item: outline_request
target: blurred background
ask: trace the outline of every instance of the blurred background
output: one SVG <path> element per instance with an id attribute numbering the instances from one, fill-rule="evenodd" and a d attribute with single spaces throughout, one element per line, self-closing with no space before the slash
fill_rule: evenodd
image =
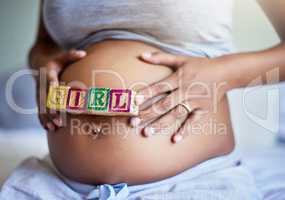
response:
<path id="1" fill-rule="evenodd" d="M 5 93 L 5 89 L 8 78 L 16 71 L 27 68 L 27 54 L 35 38 L 39 13 L 39 0 L 0 0 L 0 89 L 0 184 L 2 179 L 20 160 L 28 155 L 44 155 L 47 151 L 47 147 L 43 129 L 41 129 L 36 115 L 20 115 L 13 111 L 7 104 Z M 245 151 L 255 148 L 265 148 L 273 143 L 276 133 L 281 130 L 279 126 L 279 94 L 273 98 L 269 98 L 267 94 L 278 94 L 273 92 L 280 92 L 279 88 L 284 87 L 283 85 L 264 87 L 256 90 L 246 98 L 245 102 L 243 98 L 244 90 L 235 90 L 229 94 L 233 126 L 237 139 L 237 145 Z M 258 50 L 273 46 L 279 42 L 277 35 L 259 7 L 254 0 L 236 0 L 234 23 L 234 38 L 238 51 L 247 51 Z M 13 96 L 17 104 L 22 107 L 27 109 L 34 108 L 35 104 L 35 99 L 34 84 L 32 78 L 27 75 L 17 80 L 13 88 Z M 273 110 L 268 119 L 268 111 L 271 107 L 278 108 Z M 19 134 L 23 137 L 14 137 Z M 259 119 L 261 120 L 253 120 L 254 117 Z M 22 148 L 21 152 L 18 148 Z"/>

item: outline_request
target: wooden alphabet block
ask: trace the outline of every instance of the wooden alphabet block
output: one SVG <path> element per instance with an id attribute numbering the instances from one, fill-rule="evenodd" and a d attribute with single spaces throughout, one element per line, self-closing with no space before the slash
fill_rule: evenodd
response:
<path id="1" fill-rule="evenodd" d="M 69 91 L 67 101 L 67 108 L 70 112 L 75 111 L 80 111 L 84 112 L 86 110 L 87 98 L 88 94 L 88 90 L 80 89 L 75 89 L 71 88 Z"/>
<path id="2" fill-rule="evenodd" d="M 126 90 L 128 89 L 123 90 L 119 89 L 112 89 L 110 93 L 110 97 L 109 112 L 126 112 L 124 113 L 130 112 L 131 100 L 131 90 Z"/>
<path id="3" fill-rule="evenodd" d="M 65 110 L 66 108 L 68 93 L 70 87 L 66 86 L 50 86 L 49 88 L 49 92 L 47 100 L 47 106 L 49 109 L 60 110 Z"/>
<path id="4" fill-rule="evenodd" d="M 110 95 L 110 88 L 90 88 L 88 96 L 88 111 L 95 113 L 98 112 L 107 112 L 108 110 L 109 101 Z"/>

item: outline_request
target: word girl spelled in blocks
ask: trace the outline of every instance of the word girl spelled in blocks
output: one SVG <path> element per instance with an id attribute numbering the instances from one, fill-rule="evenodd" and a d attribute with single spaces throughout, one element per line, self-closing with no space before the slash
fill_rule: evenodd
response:
<path id="1" fill-rule="evenodd" d="M 135 91 L 127 89 L 121 89 L 99 88 L 89 88 L 88 90 L 71 88 L 67 86 L 50 86 L 49 91 L 47 102 L 47 107 L 51 109 L 58 110 L 64 110 L 71 113 L 78 113 L 100 115 L 138 115 L 138 106 L 134 103 L 134 98 L 136 94 Z"/>

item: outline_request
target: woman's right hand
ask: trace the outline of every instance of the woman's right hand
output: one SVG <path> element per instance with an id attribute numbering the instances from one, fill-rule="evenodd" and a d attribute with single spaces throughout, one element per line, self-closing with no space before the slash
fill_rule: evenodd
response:
<path id="1" fill-rule="evenodd" d="M 70 51 L 62 53 L 59 54 L 49 61 L 48 61 L 44 67 L 46 71 L 47 81 L 47 85 L 43 84 L 40 84 L 39 80 L 38 82 L 37 80 L 37 99 L 38 107 L 42 106 L 44 105 L 40 105 L 40 102 L 45 102 L 47 102 L 46 101 L 42 99 L 42 101 L 40 99 L 40 94 L 44 92 L 47 94 L 49 86 L 50 85 L 58 85 L 59 83 L 59 74 L 69 65 L 85 57 L 87 54 L 85 51 L 81 50 L 70 50 Z M 42 113 L 43 112 L 39 111 L 39 118 L 42 125 L 46 130 L 51 131 L 55 131 L 57 128 L 62 127 L 62 119 L 59 114 L 58 112 L 52 113 L 47 109 L 46 112 Z M 42 95 L 45 96 L 47 95 Z"/>

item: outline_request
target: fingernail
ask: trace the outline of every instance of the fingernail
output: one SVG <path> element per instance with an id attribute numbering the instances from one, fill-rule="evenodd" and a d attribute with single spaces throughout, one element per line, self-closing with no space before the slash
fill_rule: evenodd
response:
<path id="1" fill-rule="evenodd" d="M 146 127 L 144 130 L 144 134 L 147 138 L 148 137 L 154 134 L 155 133 L 155 129 L 152 127 Z"/>
<path id="2" fill-rule="evenodd" d="M 142 54 L 142 57 L 146 59 L 148 59 L 152 57 L 152 53 L 148 52 L 146 52 Z"/>
<path id="3" fill-rule="evenodd" d="M 59 127 L 63 126 L 62 125 L 62 119 L 60 118 L 57 118 L 53 119 L 53 122 Z"/>
<path id="4" fill-rule="evenodd" d="M 137 105 L 141 105 L 142 104 L 144 100 L 144 96 L 142 95 L 138 95 L 135 97 L 135 101 Z"/>
<path id="5" fill-rule="evenodd" d="M 48 122 L 47 125 L 46 125 L 49 131 L 54 131 L 55 129 L 54 125 L 52 123 Z"/>
<path id="6" fill-rule="evenodd" d="M 77 50 L 76 53 L 78 55 L 81 57 L 84 57 L 86 55 L 86 51 L 81 50 Z"/>
<path id="7" fill-rule="evenodd" d="M 132 127 L 137 127 L 140 123 L 141 122 L 140 118 L 136 117 L 131 118 L 131 121 L 130 122 Z"/>
<path id="8" fill-rule="evenodd" d="M 175 135 L 174 138 L 174 142 L 176 143 L 180 142 L 183 138 L 182 135 Z"/>

